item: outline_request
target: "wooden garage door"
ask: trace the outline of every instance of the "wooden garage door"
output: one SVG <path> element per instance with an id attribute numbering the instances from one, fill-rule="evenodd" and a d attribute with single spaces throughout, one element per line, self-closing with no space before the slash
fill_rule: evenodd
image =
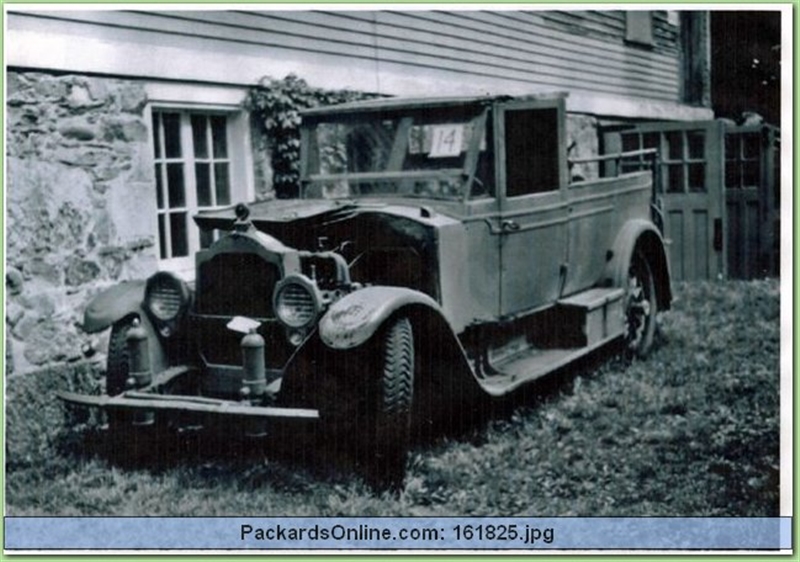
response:
<path id="1" fill-rule="evenodd" d="M 609 132 L 604 135 L 605 153 L 625 152 L 648 148 L 657 148 L 661 157 L 657 177 L 657 192 L 663 212 L 664 235 L 667 240 L 672 277 L 677 280 L 715 279 L 726 275 L 726 250 L 724 242 L 726 238 L 725 208 L 723 184 L 723 123 L 718 121 L 701 122 L 650 123 L 619 131 Z M 635 167 L 638 163 L 622 161 L 623 172 L 626 166 Z"/>
<path id="2" fill-rule="evenodd" d="M 728 273 L 730 277 L 749 279 L 779 274 L 779 249 L 780 245 L 778 148 L 780 140 L 778 130 L 767 125 L 727 127 L 725 134 L 725 184 L 726 198 Z"/>

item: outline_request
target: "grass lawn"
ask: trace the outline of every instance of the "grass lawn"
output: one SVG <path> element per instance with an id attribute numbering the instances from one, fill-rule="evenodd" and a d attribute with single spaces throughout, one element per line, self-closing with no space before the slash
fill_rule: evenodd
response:
<path id="1" fill-rule="evenodd" d="M 345 467 L 334 474 L 308 460 L 277 458 L 265 448 L 223 438 L 170 440 L 168 459 L 143 467 L 118 467 L 101 456 L 103 433 L 91 428 L 65 429 L 59 446 L 46 462 L 8 464 L 6 479 L 7 515 L 133 515 L 190 516 L 233 515 L 286 516 L 409 515 L 662 516 L 778 516 L 779 503 L 779 281 L 699 283 L 677 285 L 674 309 L 662 315 L 658 347 L 647 360 L 626 361 L 606 352 L 535 385 L 493 409 L 488 421 L 472 427 L 466 434 L 443 436 L 434 443 L 419 444 L 411 454 L 405 488 L 397 495 L 376 495 Z"/>

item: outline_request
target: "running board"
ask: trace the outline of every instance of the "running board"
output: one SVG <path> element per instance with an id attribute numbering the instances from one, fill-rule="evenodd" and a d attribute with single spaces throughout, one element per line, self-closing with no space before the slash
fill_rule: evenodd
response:
<path id="1" fill-rule="evenodd" d="M 571 363 L 610 342 L 617 339 L 617 335 L 598 341 L 592 346 L 557 349 L 544 349 L 532 348 L 507 359 L 493 367 L 497 372 L 491 376 L 478 380 L 488 394 L 495 396 L 501 396 L 524 384 L 529 383 L 545 376 Z"/>
<path id="2" fill-rule="evenodd" d="M 547 318 L 552 325 L 551 333 L 556 333 L 560 346 L 538 345 L 535 338 L 518 346 L 516 352 L 489 360 L 492 374 L 479 381 L 489 394 L 497 396 L 507 393 L 521 385 L 533 381 L 557 370 L 623 335 L 625 328 L 624 301 L 625 291 L 620 288 L 594 288 L 558 301 Z"/>

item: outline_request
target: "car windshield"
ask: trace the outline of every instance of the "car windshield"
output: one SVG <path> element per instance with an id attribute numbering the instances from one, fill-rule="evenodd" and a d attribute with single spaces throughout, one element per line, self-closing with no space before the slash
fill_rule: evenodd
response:
<path id="1" fill-rule="evenodd" d="M 488 160 L 484 115 L 474 110 L 468 113 L 462 108 L 458 110 L 419 112 L 412 115 L 386 113 L 335 115 L 306 125 L 303 194 L 307 198 L 321 198 L 394 196 L 442 199 L 463 199 L 479 158 Z"/>

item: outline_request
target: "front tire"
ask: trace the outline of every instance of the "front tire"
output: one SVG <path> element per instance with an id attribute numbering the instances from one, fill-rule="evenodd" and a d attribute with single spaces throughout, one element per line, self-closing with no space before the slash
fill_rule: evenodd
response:
<path id="1" fill-rule="evenodd" d="M 308 426 L 308 435 L 296 436 L 284 448 L 287 454 L 299 459 L 306 448 L 314 449 L 313 460 L 331 476 L 344 472 L 351 474 L 356 470 L 374 490 L 399 489 L 403 484 L 407 454 L 410 444 L 411 407 L 413 402 L 415 351 L 411 322 L 406 318 L 400 317 L 388 321 L 369 342 L 355 349 L 333 350 L 319 341 L 294 363 L 291 372 L 284 375 L 285 384 L 281 392 L 281 405 L 306 407 L 319 410 L 318 425 Z M 291 432 L 297 428 L 286 428 Z"/>
<path id="2" fill-rule="evenodd" d="M 136 464 L 148 456 L 152 451 L 154 444 L 156 431 L 154 426 L 133 426 L 133 412 L 110 408 L 106 411 L 109 431 L 109 452 L 112 459 L 123 464 Z M 115 396 L 125 391 L 130 370 L 127 337 L 128 332 L 134 323 L 135 316 L 129 316 L 113 324 L 109 340 L 106 375 L 106 395 Z"/>
<path id="3" fill-rule="evenodd" d="M 379 378 L 375 380 L 370 399 L 372 408 L 366 426 L 370 433 L 367 448 L 369 455 L 367 472 L 370 482 L 378 487 L 401 488 L 403 484 L 407 454 L 410 446 L 411 412 L 413 398 L 415 361 L 413 332 L 411 322 L 405 317 L 400 317 L 388 324 L 381 337 L 379 358 L 380 362 Z"/>
<path id="4" fill-rule="evenodd" d="M 112 326 L 109 342 L 108 351 L 106 377 L 106 393 L 110 396 L 115 396 L 120 394 L 124 391 L 129 372 L 129 356 L 127 344 L 127 335 L 128 331 L 133 325 L 134 316 L 130 316 L 119 321 Z"/>

